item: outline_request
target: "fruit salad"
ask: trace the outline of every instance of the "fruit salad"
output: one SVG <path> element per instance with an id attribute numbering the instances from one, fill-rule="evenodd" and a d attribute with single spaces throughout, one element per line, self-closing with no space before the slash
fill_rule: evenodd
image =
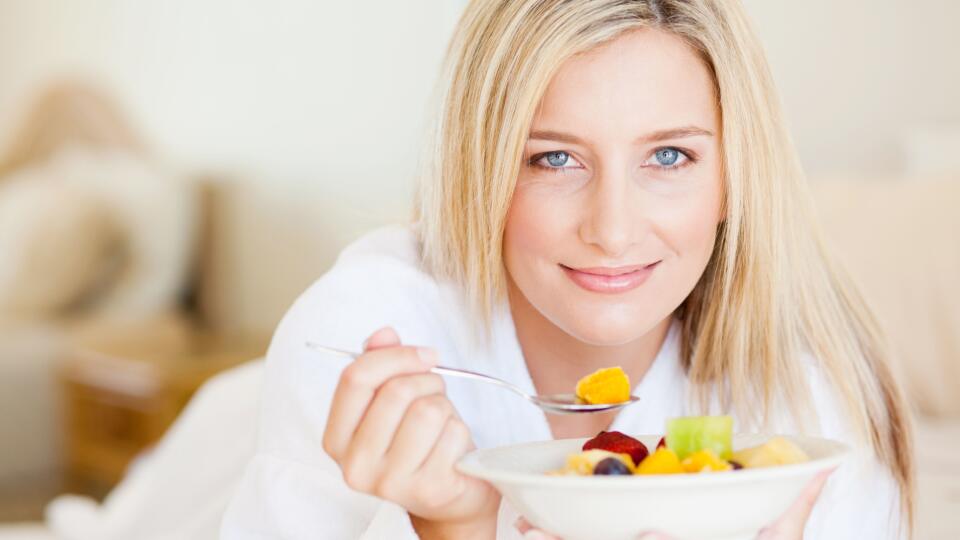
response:
<path id="1" fill-rule="evenodd" d="M 641 475 L 706 473 L 801 463 L 809 460 L 808 456 L 789 439 L 777 436 L 760 445 L 736 451 L 732 449 L 732 418 L 728 416 L 676 417 L 667 421 L 667 432 L 652 453 L 641 441 L 617 431 L 603 431 L 583 445 L 581 452 L 569 456 L 563 468 L 547 473 L 554 475 Z"/>
<path id="2" fill-rule="evenodd" d="M 602 368 L 580 379 L 576 385 L 575 394 L 581 400 L 590 404 L 608 404 L 629 401 L 631 388 L 628 376 L 620 367 Z"/>

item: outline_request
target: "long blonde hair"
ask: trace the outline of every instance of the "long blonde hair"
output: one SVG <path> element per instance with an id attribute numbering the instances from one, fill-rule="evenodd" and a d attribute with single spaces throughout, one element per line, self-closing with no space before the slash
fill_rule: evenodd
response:
<path id="1" fill-rule="evenodd" d="M 575 54 L 584 53 L 630 30 L 653 27 L 682 37 L 701 57 L 713 73 L 721 112 L 726 218 L 718 229 L 715 250 L 702 277 L 677 312 L 682 321 L 681 359 L 704 407 L 712 395 L 720 396 L 724 407 L 736 411 L 739 417 L 765 423 L 775 407 L 784 406 L 801 425 L 810 394 L 799 352 L 808 350 L 836 389 L 859 437 L 890 470 L 900 488 L 902 509 L 912 527 L 914 479 L 910 421 L 905 401 L 888 365 L 889 347 L 855 286 L 830 255 L 817 224 L 806 181 L 786 129 L 765 55 L 738 0 L 473 0 L 466 9 L 454 33 L 435 98 L 437 107 L 423 152 L 417 210 L 418 227 L 425 265 L 438 277 L 459 283 L 479 320 L 489 322 L 493 307 L 505 298 L 506 278 L 501 258 L 504 225 L 534 112 L 558 66 Z"/>

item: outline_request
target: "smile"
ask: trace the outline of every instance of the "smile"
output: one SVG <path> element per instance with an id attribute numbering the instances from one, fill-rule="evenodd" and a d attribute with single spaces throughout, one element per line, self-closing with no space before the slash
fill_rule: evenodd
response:
<path id="1" fill-rule="evenodd" d="M 604 267 L 575 269 L 564 265 L 560 265 L 564 272 L 574 283 L 587 291 L 600 293 L 617 294 L 632 290 L 643 284 L 649 277 L 661 261 L 646 265 L 636 265 L 612 268 Z"/>

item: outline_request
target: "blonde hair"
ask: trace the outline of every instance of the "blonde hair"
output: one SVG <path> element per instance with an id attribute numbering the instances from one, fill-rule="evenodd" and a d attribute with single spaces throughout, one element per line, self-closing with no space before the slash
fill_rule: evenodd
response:
<path id="1" fill-rule="evenodd" d="M 480 319 L 489 322 L 494 306 L 505 298 L 506 278 L 501 258 L 504 227 L 528 132 L 536 109 L 555 71 L 571 56 L 589 51 L 632 29 L 655 28 L 678 35 L 700 54 L 714 76 L 721 114 L 726 218 L 718 229 L 716 246 L 704 274 L 677 312 L 682 322 L 681 359 L 703 407 L 716 394 L 724 407 L 753 422 L 767 422 L 774 407 L 784 405 L 801 426 L 810 394 L 800 352 L 809 351 L 837 391 L 860 438 L 890 470 L 900 488 L 902 510 L 912 528 L 914 479 L 910 421 L 905 401 L 888 365 L 889 349 L 875 320 L 853 283 L 829 254 L 816 221 L 806 182 L 784 124 L 777 95 L 764 53 L 738 0 L 473 0 L 466 9 L 453 36 L 435 98 L 438 105 L 422 158 L 417 210 L 425 266 L 439 278 L 457 281 Z"/>

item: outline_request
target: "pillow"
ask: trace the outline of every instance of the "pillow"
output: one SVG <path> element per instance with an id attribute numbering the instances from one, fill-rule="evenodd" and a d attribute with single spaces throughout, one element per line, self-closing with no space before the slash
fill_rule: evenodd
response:
<path id="1" fill-rule="evenodd" d="M 101 201 L 87 191 L 74 186 L 65 186 L 32 170 L 0 184 L 0 276 L 0 319 L 19 320 L 40 319 L 54 317 L 82 304 L 92 292 L 101 287 L 115 272 L 121 246 L 119 228 L 113 223 Z"/>
<path id="2" fill-rule="evenodd" d="M 0 297 L 12 298 L 5 303 L 21 315 L 31 312 L 36 316 L 80 304 L 92 315 L 106 319 L 144 319 L 178 306 L 190 275 L 197 221 L 197 191 L 183 177 L 137 155 L 122 151 L 67 145 L 41 164 L 22 170 L 0 185 L 12 200 L 7 203 L 13 214 L 0 219 L 1 253 L 17 254 L 0 263 Z"/>
<path id="3" fill-rule="evenodd" d="M 96 307 L 100 315 L 118 319 L 143 318 L 178 307 L 190 276 L 197 230 L 199 202 L 197 189 L 184 176 L 149 159 L 120 150 L 90 149 L 78 146 L 66 146 L 51 159 L 49 171 L 67 186 L 75 186 L 95 194 L 108 210 L 112 220 L 123 230 L 126 258 L 124 265 Z"/>

